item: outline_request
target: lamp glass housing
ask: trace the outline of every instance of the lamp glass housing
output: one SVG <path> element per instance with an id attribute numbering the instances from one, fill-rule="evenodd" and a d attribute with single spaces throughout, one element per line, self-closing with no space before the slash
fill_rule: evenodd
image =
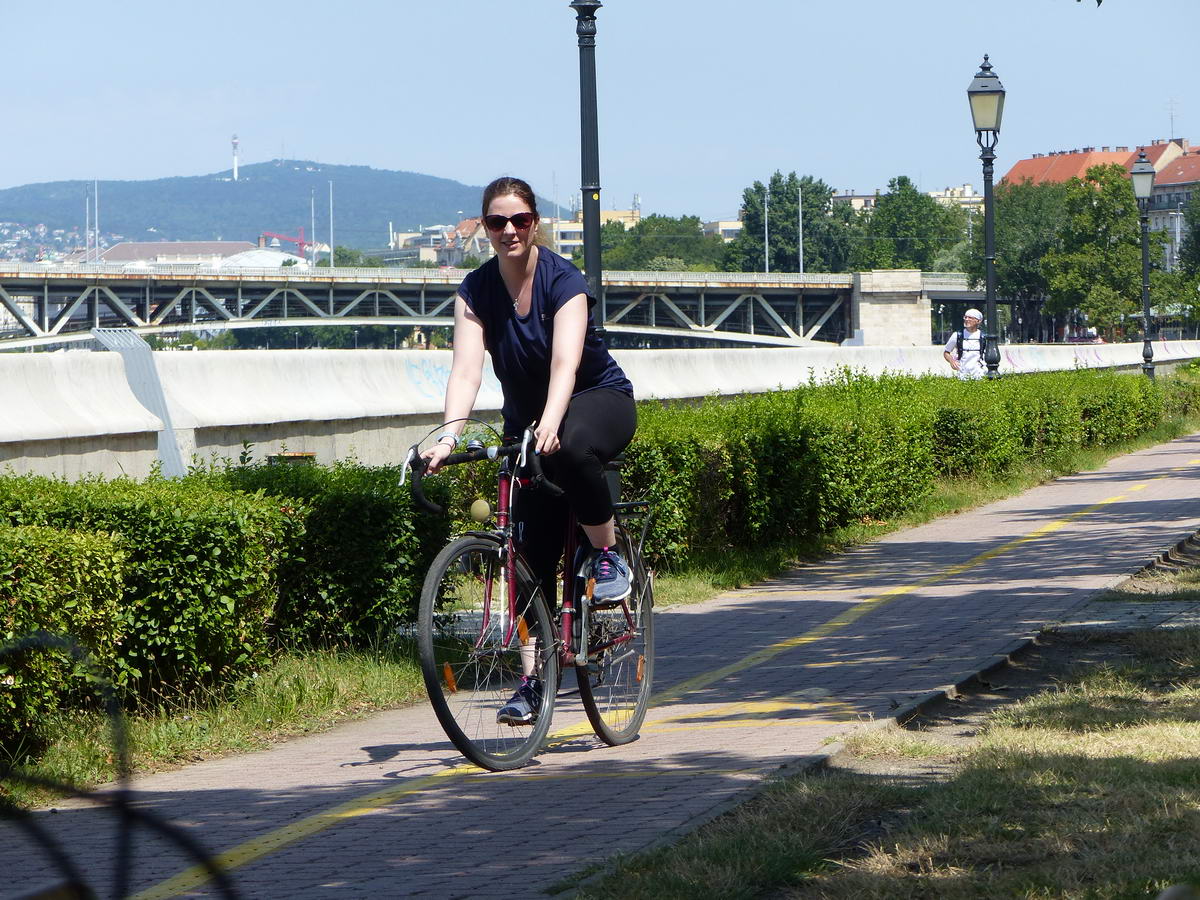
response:
<path id="1" fill-rule="evenodd" d="M 1005 93 L 1002 89 L 997 91 L 969 91 L 969 97 L 974 128 L 978 132 L 984 131 L 999 132 L 1002 117 Z"/>
<path id="2" fill-rule="evenodd" d="M 1155 171 L 1153 166 L 1147 159 L 1143 150 L 1139 155 L 1138 160 L 1131 169 L 1131 179 L 1135 197 L 1142 201 L 1149 200 L 1152 194 L 1155 177 Z"/>

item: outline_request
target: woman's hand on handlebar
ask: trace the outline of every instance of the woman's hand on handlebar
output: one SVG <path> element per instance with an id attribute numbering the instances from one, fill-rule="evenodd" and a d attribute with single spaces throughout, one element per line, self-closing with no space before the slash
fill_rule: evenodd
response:
<path id="1" fill-rule="evenodd" d="M 444 460 L 453 452 L 453 448 L 447 443 L 443 442 L 439 442 L 422 452 L 421 457 L 427 461 L 427 465 L 426 474 L 432 475 L 436 473 L 441 466 Z"/>
<path id="2" fill-rule="evenodd" d="M 559 425 L 555 423 L 539 423 L 534 431 L 534 450 L 541 455 L 549 455 L 557 452 L 560 447 L 560 443 L 558 435 Z"/>

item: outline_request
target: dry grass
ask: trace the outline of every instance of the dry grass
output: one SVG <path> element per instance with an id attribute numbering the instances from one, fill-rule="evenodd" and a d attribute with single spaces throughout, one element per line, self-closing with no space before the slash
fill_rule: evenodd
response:
<path id="1" fill-rule="evenodd" d="M 945 745 L 929 735 L 895 728 L 849 735 L 846 748 L 867 762 L 859 772 L 809 775 L 784 782 L 669 848 L 620 861 L 614 870 L 582 891 L 583 897 L 896 898 L 1148 898 L 1170 885 L 1200 880 L 1200 630 L 1154 630 L 1121 639 L 1133 648 L 1127 659 L 1086 668 L 990 715 L 981 734 L 966 747 Z M 930 759 L 950 762 L 949 777 L 911 777 Z"/>
<path id="2" fill-rule="evenodd" d="M 897 728 L 879 728 L 852 733 L 844 739 L 845 749 L 857 757 L 867 759 L 917 759 L 954 758 L 957 754 L 954 748 L 921 733 Z"/>

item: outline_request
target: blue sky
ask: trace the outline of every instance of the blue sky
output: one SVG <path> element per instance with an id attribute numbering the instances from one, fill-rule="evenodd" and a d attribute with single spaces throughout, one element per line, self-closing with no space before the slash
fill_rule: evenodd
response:
<path id="1" fill-rule="evenodd" d="M 815 175 L 838 189 L 872 190 L 905 173 L 929 190 L 982 181 L 964 92 L 986 51 L 1008 91 L 997 174 L 1030 153 L 1185 136 L 1200 142 L 1200 95 L 1190 51 L 1200 30 L 1200 0 L 1027 0 L 740 0 L 607 0 L 598 13 L 597 53 L 603 206 L 626 207 L 638 193 L 645 213 L 733 217 L 744 187 L 777 169 Z M 574 17 L 565 0 L 356 0 L 347 4 L 148 1 L 23 3 L 2 12 L 6 66 L 5 136 L 0 145 L 0 187 L 71 178 L 134 179 L 209 173 L 230 167 L 230 135 L 240 136 L 243 164 L 287 157 L 421 172 L 479 185 L 502 173 L 519 174 L 565 206 L 579 183 L 578 62 Z"/>

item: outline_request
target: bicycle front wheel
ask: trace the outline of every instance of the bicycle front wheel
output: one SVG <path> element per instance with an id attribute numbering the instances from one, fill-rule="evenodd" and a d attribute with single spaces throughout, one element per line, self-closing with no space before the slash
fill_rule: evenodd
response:
<path id="1" fill-rule="evenodd" d="M 632 592 L 627 599 L 616 603 L 590 604 L 588 612 L 588 648 L 587 665 L 576 669 L 581 699 L 593 730 L 605 743 L 615 746 L 633 741 L 637 737 L 646 713 L 652 686 L 654 642 L 652 611 L 653 603 L 652 575 L 647 571 L 627 531 L 618 528 L 618 547 L 630 566 Z"/>
<path id="2" fill-rule="evenodd" d="M 422 670 L 429 697 L 440 724 L 457 749 L 475 765 L 496 771 L 520 767 L 538 751 L 550 727 L 559 668 L 558 647 L 551 617 L 538 581 L 521 558 L 515 559 L 515 593 L 510 603 L 500 540 L 483 536 L 467 536 L 452 541 L 435 559 L 427 575 L 419 602 L 418 629 Z M 498 723 L 497 712 L 516 692 L 525 674 L 538 679 L 539 685 L 531 722 L 515 725 Z"/>

